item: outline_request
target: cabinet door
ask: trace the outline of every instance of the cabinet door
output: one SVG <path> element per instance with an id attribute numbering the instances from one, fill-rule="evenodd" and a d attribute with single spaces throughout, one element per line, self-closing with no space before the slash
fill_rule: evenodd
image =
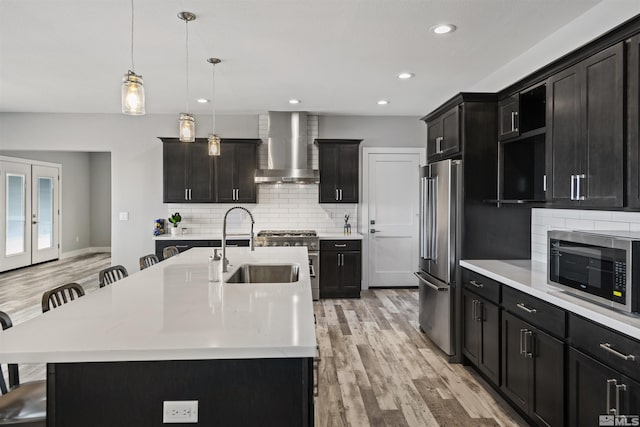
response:
<path id="1" fill-rule="evenodd" d="M 620 395 L 620 415 L 640 415 L 640 383 L 634 381 L 623 375 L 621 378 L 620 385 L 624 387 L 619 391 Z"/>
<path id="2" fill-rule="evenodd" d="M 187 195 L 186 191 L 188 188 L 187 182 L 188 176 L 188 171 L 187 167 L 189 155 L 188 148 L 189 143 L 171 142 L 163 142 L 163 203 L 183 203 L 187 201 Z"/>
<path id="3" fill-rule="evenodd" d="M 213 158 L 208 155 L 208 147 L 206 143 L 184 143 L 188 148 L 189 153 L 188 172 L 189 176 L 188 187 L 190 191 L 189 198 L 189 202 L 214 202 L 214 189 Z"/>
<path id="4" fill-rule="evenodd" d="M 624 71 L 623 44 L 620 43 L 590 57 L 580 65 L 584 67 L 581 102 L 582 106 L 582 141 L 580 145 L 580 166 L 579 173 L 585 177 L 580 179 L 579 197 L 586 199 L 580 205 L 590 206 L 623 207 L 623 143 L 623 113 L 623 83 Z"/>
<path id="5" fill-rule="evenodd" d="M 439 139 L 443 136 L 442 123 L 441 119 L 437 119 L 427 123 L 427 132 L 428 136 L 427 141 L 427 154 L 429 163 L 440 155 L 437 151 L 437 147 Z"/>
<path id="6" fill-rule="evenodd" d="M 586 355 L 570 347 L 569 352 L 569 369 L 568 396 L 569 412 L 568 416 L 569 426 L 575 427 L 598 426 L 599 415 L 609 414 L 608 409 L 615 406 L 615 386 L 607 382 L 613 380 L 618 381 L 619 374 L 605 365 Z M 610 395 L 609 408 L 607 406 L 607 392 L 609 388 Z"/>
<path id="7" fill-rule="evenodd" d="M 342 259 L 341 262 L 341 282 L 342 288 L 347 296 L 359 296 L 361 288 L 361 252 L 341 252 Z"/>
<path id="8" fill-rule="evenodd" d="M 559 73 L 549 78 L 547 85 L 547 131 L 546 135 L 547 149 L 546 159 L 547 169 L 547 201 L 567 204 L 576 202 L 571 199 L 575 191 L 572 176 L 579 174 L 578 156 L 581 149 L 581 113 L 580 90 L 580 75 L 578 66 L 574 66 Z"/>
<path id="9" fill-rule="evenodd" d="M 340 203 L 358 203 L 359 177 L 359 144 L 342 144 L 339 146 L 338 169 L 338 187 L 341 191 L 340 196 Z"/>
<path id="10" fill-rule="evenodd" d="M 518 122 L 519 106 L 519 98 L 518 94 L 516 94 L 499 102 L 498 106 L 499 124 L 499 140 L 505 140 L 519 135 L 519 126 Z"/>
<path id="11" fill-rule="evenodd" d="M 320 179 L 319 202 L 322 203 L 335 203 L 338 199 L 337 193 L 338 185 L 338 169 L 339 145 L 337 144 L 321 143 L 323 144 L 319 144 L 319 159 Z"/>
<path id="12" fill-rule="evenodd" d="M 457 106 L 442 115 L 442 123 L 443 139 L 440 145 L 440 148 L 442 156 L 449 156 L 460 152 L 460 141 L 459 118 L 459 107 Z"/>
<path id="13" fill-rule="evenodd" d="M 637 35 L 628 40 L 627 45 L 628 50 L 627 87 L 627 127 L 628 137 L 627 166 L 628 174 L 627 183 L 628 189 L 627 206 L 635 208 L 640 208 L 640 35 Z"/>
<path id="14" fill-rule="evenodd" d="M 334 296 L 338 295 L 341 289 L 340 264 L 339 266 L 341 260 L 338 252 L 328 251 L 320 251 L 320 281 L 319 285 L 321 298 Z"/>
<path id="15" fill-rule="evenodd" d="M 514 404 L 527 413 L 529 412 L 530 390 L 529 383 L 531 362 L 523 355 L 525 337 L 523 332 L 532 332 L 533 328 L 527 323 L 515 317 L 507 312 L 503 311 L 502 320 L 502 381 L 501 388 Z"/>
<path id="16" fill-rule="evenodd" d="M 529 350 L 532 354 L 531 359 L 533 366 L 533 374 L 531 380 L 531 387 L 530 416 L 540 424 L 548 426 L 564 426 L 564 380 L 565 376 L 564 349 L 564 343 L 539 330 L 535 331 L 529 339 L 533 347 Z"/>
<path id="17" fill-rule="evenodd" d="M 478 297 L 471 293 L 464 291 L 462 296 L 463 300 L 463 353 L 474 365 L 478 366 L 479 362 L 480 334 L 479 322 L 477 320 L 477 306 L 479 302 Z"/>
<path id="18" fill-rule="evenodd" d="M 234 149 L 234 172 L 233 176 L 234 180 L 233 184 L 236 190 L 237 202 L 244 203 L 256 203 L 256 193 L 255 174 L 257 166 L 257 146 L 252 143 L 236 143 Z"/>
<path id="19" fill-rule="evenodd" d="M 480 330 L 479 353 L 479 367 L 496 385 L 500 385 L 500 310 L 497 305 L 482 299 L 479 300 L 477 311 L 479 321 L 481 326 Z"/>
<path id="20" fill-rule="evenodd" d="M 234 165 L 234 144 L 222 142 L 220 156 L 216 157 L 215 162 L 215 171 L 216 181 L 215 185 L 216 191 L 216 202 L 229 203 L 234 202 L 234 187 L 233 183 Z"/>

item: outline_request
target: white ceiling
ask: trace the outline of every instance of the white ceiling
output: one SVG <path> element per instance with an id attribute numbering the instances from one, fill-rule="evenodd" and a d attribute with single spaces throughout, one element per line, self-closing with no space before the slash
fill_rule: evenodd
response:
<path id="1" fill-rule="evenodd" d="M 325 114 L 421 115 L 461 90 L 465 90 L 595 5 L 600 1 L 596 0 L 182 0 L 136 0 L 135 57 L 136 72 L 144 77 L 148 113 L 176 113 L 185 110 L 185 24 L 176 17 L 177 11 L 189 10 L 198 16 L 190 25 L 190 111 L 207 114 L 211 107 L 195 104 L 196 97 L 211 98 L 211 65 L 204 60 L 215 55 L 224 61 L 217 68 L 217 110 L 221 113 L 255 113 L 270 110 L 302 110 Z M 61 112 L 120 113 L 120 82 L 129 67 L 130 0 L 0 0 L 0 112 Z M 458 25 L 458 31 L 438 38 L 428 30 L 433 25 L 446 22 Z M 403 70 L 416 73 L 416 78 L 402 82 L 394 76 Z M 290 97 L 303 100 L 297 107 L 287 104 Z M 388 99 L 390 104 L 383 107 L 376 105 L 377 99 Z"/>

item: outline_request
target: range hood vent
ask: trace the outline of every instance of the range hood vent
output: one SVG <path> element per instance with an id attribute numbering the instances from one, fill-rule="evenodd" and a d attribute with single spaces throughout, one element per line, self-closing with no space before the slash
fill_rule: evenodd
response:
<path id="1" fill-rule="evenodd" d="M 320 182 L 319 171 L 311 169 L 308 165 L 307 160 L 308 143 L 307 138 L 307 112 L 268 112 L 268 169 L 260 169 L 256 171 L 255 183 L 300 183 L 307 184 Z"/>

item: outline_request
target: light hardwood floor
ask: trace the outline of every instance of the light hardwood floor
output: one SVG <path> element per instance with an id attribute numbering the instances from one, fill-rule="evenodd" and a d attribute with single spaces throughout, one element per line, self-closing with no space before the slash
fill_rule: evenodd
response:
<path id="1" fill-rule="evenodd" d="M 461 365 L 447 363 L 441 353 L 418 329 L 418 292 L 412 289 L 364 291 L 360 300 L 332 299 L 314 303 L 317 320 L 317 333 L 321 357 L 319 369 L 319 396 L 316 401 L 316 425 L 324 427 L 353 426 L 512 426 L 527 425 L 500 397 L 496 395 L 472 369 Z M 110 265 L 110 255 L 101 253 L 76 257 L 0 274 L 0 310 L 7 312 L 16 325 L 41 314 L 41 297 L 43 292 L 58 285 L 74 281 L 80 283 L 88 294 L 98 289 L 98 271 Z M 21 364 L 21 381 L 45 379 L 44 365 Z"/>

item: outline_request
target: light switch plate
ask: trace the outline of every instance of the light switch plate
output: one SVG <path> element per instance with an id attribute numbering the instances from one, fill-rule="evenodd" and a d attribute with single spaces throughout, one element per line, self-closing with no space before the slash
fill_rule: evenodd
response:
<path id="1" fill-rule="evenodd" d="M 119 215 L 119 219 L 122 221 L 128 221 L 129 219 L 129 212 L 120 212 Z"/>

